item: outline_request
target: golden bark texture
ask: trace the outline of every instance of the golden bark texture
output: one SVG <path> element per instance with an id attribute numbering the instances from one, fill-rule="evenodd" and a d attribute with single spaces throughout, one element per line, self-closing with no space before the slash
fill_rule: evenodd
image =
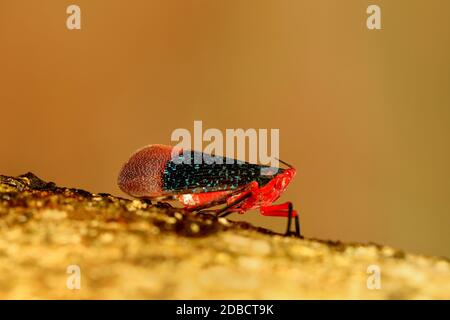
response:
<path id="1" fill-rule="evenodd" d="M 78 189 L 58 187 L 29 173 L 18 177 L 0 176 L 0 299 L 7 299 L 123 299 L 335 299 L 450 299 L 450 265 L 447 259 L 410 254 L 385 246 L 325 241 L 287 237 L 244 223 L 215 218 L 210 215 L 198 215 L 160 204 L 152 204 L 148 201 L 124 199 L 107 194 L 94 194 Z M 379 270 L 379 278 L 373 271 Z"/>

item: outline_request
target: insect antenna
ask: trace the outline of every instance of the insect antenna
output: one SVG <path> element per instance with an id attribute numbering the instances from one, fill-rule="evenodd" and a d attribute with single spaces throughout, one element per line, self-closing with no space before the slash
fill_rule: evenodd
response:
<path id="1" fill-rule="evenodd" d="M 283 164 L 290 168 L 293 168 L 293 166 L 287 163 L 280 159 L 276 158 L 274 158 Z"/>

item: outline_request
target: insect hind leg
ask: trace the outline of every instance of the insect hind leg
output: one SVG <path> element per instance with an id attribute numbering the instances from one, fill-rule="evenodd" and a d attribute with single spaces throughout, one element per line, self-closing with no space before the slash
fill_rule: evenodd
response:
<path id="1" fill-rule="evenodd" d="M 235 210 L 238 208 L 243 204 L 244 204 L 247 199 L 252 196 L 253 192 L 259 187 L 257 182 L 253 182 L 241 187 L 233 192 L 222 197 L 221 200 L 222 203 L 227 203 L 223 208 L 212 210 L 205 210 L 199 211 L 205 213 L 211 213 L 216 214 L 217 218 L 227 216 L 232 213 L 240 210 Z M 233 196 L 237 197 L 232 202 L 228 203 L 228 199 Z"/>
<path id="2" fill-rule="evenodd" d="M 266 216 L 270 216 L 287 217 L 287 226 L 285 235 L 288 236 L 292 234 L 300 238 L 303 238 L 301 234 L 299 218 L 297 211 L 293 210 L 293 206 L 291 202 L 287 202 L 279 205 L 273 205 L 261 208 L 260 211 L 262 215 Z M 291 232 L 292 219 L 294 220 L 295 226 L 295 232 Z"/>
<path id="3" fill-rule="evenodd" d="M 248 192 L 241 196 L 237 199 L 231 203 L 222 208 L 214 210 L 203 210 L 199 212 L 202 213 L 211 213 L 215 214 L 217 218 L 225 217 L 234 212 L 232 209 L 234 209 L 242 203 L 253 194 L 250 192 Z"/>

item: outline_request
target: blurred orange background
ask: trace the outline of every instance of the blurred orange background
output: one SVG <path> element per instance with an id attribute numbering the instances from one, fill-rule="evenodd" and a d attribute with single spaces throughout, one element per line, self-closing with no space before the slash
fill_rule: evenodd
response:
<path id="1" fill-rule="evenodd" d="M 172 131 L 177 128 L 193 129 L 193 120 L 202 120 L 205 128 L 280 128 L 280 157 L 298 168 L 298 175 L 281 201 L 292 200 L 300 211 L 305 237 L 386 244 L 417 253 L 450 256 L 450 171 L 449 130 L 450 110 L 450 4 L 448 0 L 347 1 L 255 0 L 137 0 L 129 1 L 107 0 L 40 1 L 0 0 L 0 73 L 1 143 L 0 174 L 15 175 L 30 171 L 45 179 L 63 185 L 124 196 L 116 185 L 117 172 L 122 164 L 135 149 L 151 143 L 169 144 Z M 232 219 L 242 219 L 280 231 L 284 230 L 285 221 L 251 212 L 243 216 L 234 215 Z M 81 7 L 82 30 L 66 29 L 66 7 L 74 3 Z M 369 4 L 378 4 L 382 10 L 382 30 L 368 30 L 366 9 Z"/>

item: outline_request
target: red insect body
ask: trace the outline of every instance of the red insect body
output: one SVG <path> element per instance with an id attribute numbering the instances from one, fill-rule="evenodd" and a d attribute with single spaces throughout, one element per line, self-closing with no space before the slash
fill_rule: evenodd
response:
<path id="1" fill-rule="evenodd" d="M 291 218 L 295 216 L 298 225 L 298 213 L 292 209 L 292 204 L 288 202 L 278 205 L 272 205 L 287 188 L 297 172 L 293 167 L 281 170 L 266 184 L 260 186 L 257 181 L 253 181 L 236 189 L 205 192 L 169 192 L 165 190 L 161 182 L 163 178 L 166 163 L 170 161 L 174 148 L 161 145 L 152 145 L 141 149 L 132 155 L 128 162 L 123 166 L 119 176 L 119 187 L 125 192 L 136 197 L 155 199 L 174 199 L 179 201 L 186 210 L 198 210 L 212 207 L 220 204 L 225 205 L 226 213 L 235 212 L 242 214 L 253 209 L 258 209 L 262 215 L 268 216 L 289 217 L 288 230 Z M 299 225 L 296 232 L 299 236 Z"/>
<path id="2" fill-rule="evenodd" d="M 260 209 L 261 215 L 271 216 L 288 217 L 289 203 L 273 206 L 272 203 L 276 201 L 287 188 L 287 187 L 296 174 L 295 168 L 290 168 L 277 175 L 268 183 L 260 188 L 257 182 L 250 183 L 242 192 L 235 194 L 231 191 L 221 191 L 192 194 L 182 194 L 178 196 L 178 201 L 187 209 L 195 209 L 196 207 L 203 206 L 208 203 L 211 203 L 225 197 L 227 205 L 229 205 L 250 192 L 250 196 L 242 202 L 238 206 L 229 208 L 229 211 L 236 212 L 241 214 L 253 209 Z M 297 214 L 295 209 L 292 214 L 294 218 Z"/>

